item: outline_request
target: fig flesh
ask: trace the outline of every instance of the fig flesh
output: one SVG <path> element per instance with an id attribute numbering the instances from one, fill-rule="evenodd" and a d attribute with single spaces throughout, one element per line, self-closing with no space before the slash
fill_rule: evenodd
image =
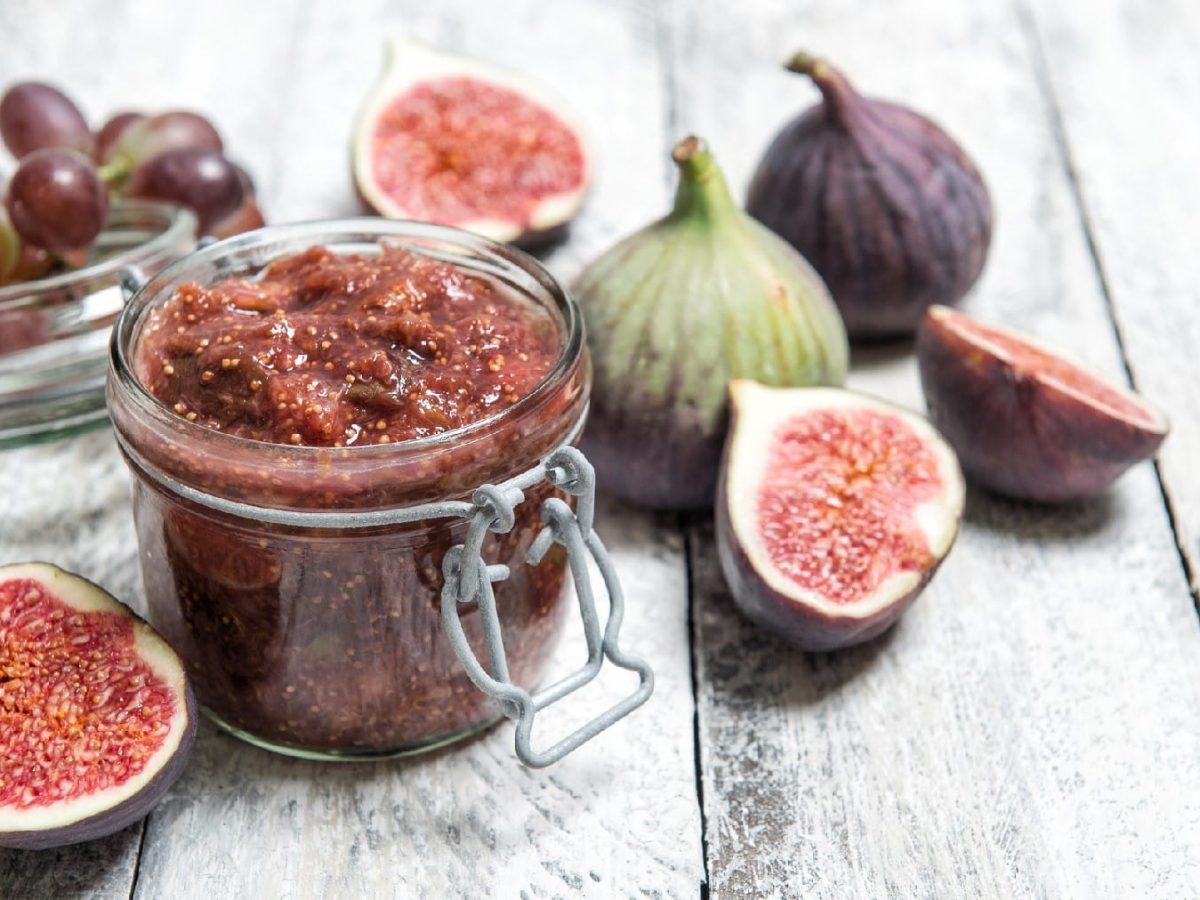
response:
<path id="1" fill-rule="evenodd" d="M 672 212 L 624 239 L 588 265 L 575 281 L 574 293 L 584 313 L 594 372 L 591 406 L 582 445 L 595 466 L 602 489 L 638 506 L 661 509 L 711 508 L 727 424 L 727 385 L 732 378 L 752 378 L 775 385 L 841 385 L 846 375 L 848 346 L 841 320 L 821 280 L 789 245 L 737 208 L 713 154 L 695 136 L 681 140 L 672 153 L 680 175 Z"/>
<path id="2" fill-rule="evenodd" d="M 964 502 L 964 481 L 952 451 L 923 417 L 866 395 L 832 388 L 774 389 L 740 379 L 730 385 L 732 424 L 726 447 L 717 502 L 717 541 L 721 567 L 736 604 L 748 618 L 810 651 L 832 650 L 864 642 L 888 629 L 929 582 L 956 538 Z"/>
<path id="3" fill-rule="evenodd" d="M 182 773 L 196 730 L 196 706 L 179 658 L 152 628 L 95 584 L 46 563 L 0 566 L 0 848 L 43 849 L 96 839 L 116 832 L 145 816 Z"/>
<path id="4" fill-rule="evenodd" d="M 851 339 L 883 339 L 913 335 L 927 306 L 958 302 L 973 285 L 984 267 L 991 236 L 992 212 L 988 190 L 975 164 L 950 136 L 932 121 L 904 106 L 862 96 L 829 61 L 800 53 L 789 62 L 788 69 L 813 79 L 823 99 L 784 126 L 766 152 L 748 188 L 747 211 L 796 247 L 822 276 L 841 312 Z"/>
<path id="5" fill-rule="evenodd" d="M 354 180 L 362 200 L 377 213 L 389 218 L 418 220 L 459 227 L 497 241 L 534 245 L 559 236 L 581 207 L 592 175 L 591 157 L 583 131 L 563 101 L 534 81 L 492 64 L 444 53 L 409 40 L 391 41 L 384 74 L 371 92 L 356 129 L 353 151 Z"/>
<path id="6" fill-rule="evenodd" d="M 1155 454 L 1170 428 L 1166 418 L 1137 395 L 1053 351 L 1007 329 L 984 323 L 944 306 L 929 309 L 918 333 L 916 346 L 921 379 L 932 420 L 956 450 L 968 478 L 980 486 L 1011 497 L 1042 502 L 1067 502 L 1100 494 L 1130 466 Z"/>

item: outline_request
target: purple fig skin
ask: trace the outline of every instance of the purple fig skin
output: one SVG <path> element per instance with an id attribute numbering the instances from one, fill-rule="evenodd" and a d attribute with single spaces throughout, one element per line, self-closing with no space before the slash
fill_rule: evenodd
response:
<path id="1" fill-rule="evenodd" d="M 717 493 L 715 520 L 718 557 L 721 569 L 736 606 L 747 619 L 808 652 L 829 652 L 864 643 L 882 634 L 892 627 L 927 585 L 944 561 L 952 546 L 935 563 L 913 589 L 870 616 L 832 615 L 786 596 L 773 589 L 752 564 L 730 518 L 725 474 L 730 464 L 727 446 Z"/>
<path id="2" fill-rule="evenodd" d="M 138 793 L 115 806 L 84 819 L 58 827 L 32 831 L 0 832 L 0 848 L 24 850 L 45 850 L 95 840 L 115 834 L 145 817 L 162 798 L 183 773 L 196 735 L 198 718 L 198 711 L 191 685 L 185 678 L 183 699 L 186 711 L 187 723 L 176 750 L 152 778 Z M 132 610 L 109 595 L 102 587 L 73 573 L 68 573 L 50 563 L 35 563 L 59 571 L 108 597 L 121 606 L 130 619 L 145 625 L 145 621 Z"/>
<path id="3" fill-rule="evenodd" d="M 600 393 L 594 391 L 581 447 L 595 467 L 599 486 L 607 493 L 633 505 L 652 510 L 696 510 L 712 508 L 724 440 L 724 426 L 711 434 L 705 429 L 693 408 L 669 403 L 658 409 L 643 403 L 635 405 L 644 411 L 637 418 L 627 414 L 618 401 L 618 409 L 609 409 Z M 631 445 L 640 448 L 634 455 L 629 452 Z"/>
<path id="4" fill-rule="evenodd" d="M 731 384 L 732 425 L 721 460 L 721 473 L 716 496 L 716 552 L 734 603 L 747 619 L 807 652 L 820 653 L 856 646 L 880 635 L 892 627 L 933 578 L 958 539 L 964 499 L 962 476 L 950 449 L 926 422 L 922 421 L 923 439 L 938 459 L 944 482 L 936 504 L 944 523 L 930 543 L 930 564 L 906 593 L 893 596 L 874 609 L 879 593 L 844 606 L 814 603 L 804 596 L 788 596 L 772 583 L 769 573 L 761 571 L 746 548 L 759 536 L 739 534 L 737 521 L 745 528 L 756 517 L 732 514 L 731 503 L 738 502 L 739 490 L 731 490 L 731 473 L 742 472 L 752 463 L 748 458 L 736 459 L 737 447 L 752 455 L 774 425 L 771 417 L 778 408 L 788 409 L 786 396 L 773 397 L 764 422 L 762 401 L 750 402 L 744 381 Z M 845 395 L 847 402 L 858 396 L 852 391 L 828 391 L 821 389 L 792 389 L 797 395 L 803 392 Z M 868 397 L 874 409 L 889 408 L 915 422 L 920 417 Z M 746 479 L 743 473 L 741 492 L 745 503 Z M 743 432 L 749 435 L 749 443 L 738 437 Z"/>
<path id="5" fill-rule="evenodd" d="M 1048 503 L 1076 501 L 1103 493 L 1130 466 L 1154 455 L 1169 430 L 1166 421 L 1147 407 L 1147 415 L 1160 423 L 1137 422 L 1091 404 L 1040 377 L 1035 364 L 1022 367 L 995 355 L 954 328 L 954 318 L 971 322 L 964 314 L 937 307 L 927 313 L 918 332 L 916 348 L 921 380 L 931 419 L 955 450 L 969 481 L 1012 498 Z"/>
<path id="6" fill-rule="evenodd" d="M 794 246 L 822 276 L 840 310 L 851 340 L 875 340 L 912 336 L 927 306 L 957 303 L 975 283 L 985 264 L 992 231 L 992 209 L 988 190 L 976 166 L 958 144 L 934 122 L 903 106 L 859 95 L 843 74 L 825 60 L 798 53 L 787 68 L 810 77 L 822 93 L 822 101 L 786 124 L 771 143 L 753 177 L 747 196 L 747 211 Z"/>
<path id="7" fill-rule="evenodd" d="M 145 818 L 184 772 L 197 729 L 197 709 L 190 685 L 186 691 L 185 699 L 189 723 L 177 751 L 139 793 L 116 806 L 86 819 L 57 828 L 38 831 L 0 832 L 0 848 L 27 850 L 45 850 L 100 839 L 116 833 Z"/>
<path id="8" fill-rule="evenodd" d="M 864 643 L 882 634 L 894 625 L 930 581 L 946 557 L 939 559 L 912 590 L 870 616 L 833 616 L 785 596 L 774 590 L 752 566 L 731 523 L 722 479 L 718 492 L 716 523 L 718 556 L 722 571 L 736 606 L 751 621 L 808 652 L 829 652 Z"/>

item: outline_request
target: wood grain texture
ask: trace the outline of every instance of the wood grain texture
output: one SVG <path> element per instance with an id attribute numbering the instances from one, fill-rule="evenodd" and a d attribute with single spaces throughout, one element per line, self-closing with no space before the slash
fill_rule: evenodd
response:
<path id="1" fill-rule="evenodd" d="M 697 525 L 689 539 L 694 586 L 696 667 L 709 878 L 713 897 L 1191 896 L 1200 888 L 1194 840 L 1200 829 L 1197 705 L 1200 700 L 1200 637 L 1152 469 L 1142 465 L 1099 502 L 1051 511 L 971 493 L 963 533 L 942 571 L 896 630 L 867 646 L 835 655 L 801 655 L 745 622 L 734 612 L 717 567 L 711 530 Z M 789 52 L 801 47 L 831 56 L 867 92 L 905 100 L 941 121 L 973 153 L 992 186 L 998 223 L 990 264 L 965 308 L 1038 334 L 1120 378 L 1122 363 L 1020 24 L 1007 3 L 950 4 L 921 0 L 856 5 L 851 26 L 843 4 L 817 1 L 802 5 L 766 2 L 733 21 L 718 3 L 676 4 L 674 63 L 677 125 L 709 138 L 735 184 L 744 184 L 774 128 L 816 98 L 810 86 L 776 68 Z M 921 408 L 915 369 L 904 346 L 856 353 L 852 385 Z"/>
<path id="2" fill-rule="evenodd" d="M 1174 511 L 1180 545 L 1191 565 L 1193 592 L 1200 586 L 1200 484 L 1194 474 L 1200 454 L 1200 399 L 1194 389 L 1199 375 L 1200 318 L 1196 314 L 1200 280 L 1195 221 L 1200 204 L 1200 182 L 1196 175 L 1196 148 L 1200 143 L 1200 124 L 1193 112 L 1200 107 L 1200 63 L 1194 51 L 1200 39 L 1200 6 L 1181 0 L 1144 5 L 1116 0 L 1020 5 L 1046 68 L 1038 70 L 1054 103 L 1109 296 L 1137 388 L 1168 411 L 1174 428 L 1160 455 L 1160 472 Z"/>

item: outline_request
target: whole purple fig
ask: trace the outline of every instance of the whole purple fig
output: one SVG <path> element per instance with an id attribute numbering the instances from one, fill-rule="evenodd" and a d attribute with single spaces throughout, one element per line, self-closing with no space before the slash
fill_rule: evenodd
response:
<path id="1" fill-rule="evenodd" d="M 936 123 L 901 105 L 861 96 L 839 70 L 825 60 L 799 52 L 787 65 L 788 70 L 811 77 L 823 100 L 786 124 L 773 140 L 752 179 L 746 210 L 793 245 L 822 276 L 839 308 L 851 339 L 880 339 L 912 335 L 929 305 L 957 303 L 975 283 L 984 265 L 991 237 L 992 211 L 988 191 L 974 162 Z"/>

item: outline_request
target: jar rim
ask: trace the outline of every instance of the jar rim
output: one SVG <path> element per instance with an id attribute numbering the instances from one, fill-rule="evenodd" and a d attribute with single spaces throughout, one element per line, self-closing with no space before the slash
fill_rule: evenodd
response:
<path id="1" fill-rule="evenodd" d="M 583 318 L 575 299 L 539 261 L 523 251 L 453 227 L 414 221 L 363 217 L 350 217 L 271 225 L 214 242 L 176 260 L 149 278 L 126 303 L 113 329 L 110 345 L 110 381 L 141 415 L 175 431 L 185 439 L 193 438 L 233 452 L 272 452 L 295 460 L 327 458 L 330 453 L 361 459 L 373 453 L 388 457 L 428 452 L 470 441 L 535 407 L 574 370 L 584 352 Z M 312 247 L 355 241 L 377 243 L 382 240 L 403 241 L 407 239 L 441 243 L 471 253 L 511 273 L 518 272 L 536 285 L 563 320 L 563 341 L 554 365 L 535 386 L 510 406 L 468 424 L 432 435 L 384 444 L 343 447 L 292 445 L 229 434 L 175 415 L 137 377 L 133 369 L 133 335 L 144 314 L 163 289 L 189 280 L 187 274 L 208 263 L 218 268 L 222 260 L 258 250 L 275 249 L 245 263 L 261 267 L 282 256 Z M 246 271 L 245 265 L 228 270 L 228 276 Z"/>
<path id="2" fill-rule="evenodd" d="M 196 215 L 188 208 L 169 203 L 130 199 L 114 203 L 105 232 L 131 218 L 145 217 L 153 220 L 153 226 L 161 228 L 149 239 L 96 262 L 53 276 L 0 286 L 0 310 L 22 305 L 19 301 L 34 301 L 41 295 L 106 278 L 116 278 L 121 271 L 161 252 L 168 251 L 181 240 L 193 237 L 196 227 Z"/>

